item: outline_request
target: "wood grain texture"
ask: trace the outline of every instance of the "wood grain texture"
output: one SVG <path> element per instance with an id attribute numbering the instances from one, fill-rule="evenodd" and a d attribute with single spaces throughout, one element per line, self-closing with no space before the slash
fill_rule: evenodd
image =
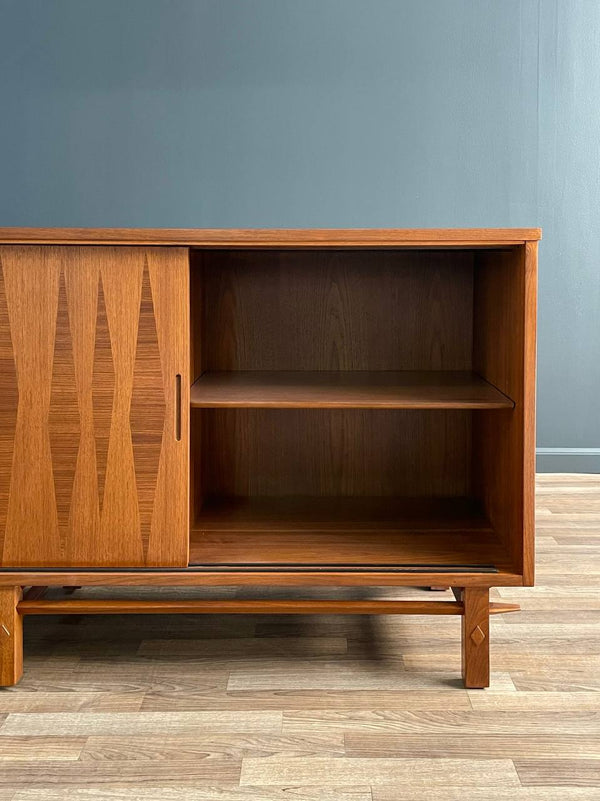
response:
<path id="1" fill-rule="evenodd" d="M 346 564 L 364 569 L 371 565 L 404 565 L 440 566 L 440 570 L 452 566 L 494 565 L 501 570 L 508 569 L 508 556 L 486 520 L 468 499 L 334 498 L 290 498 L 217 499 L 207 503 L 195 523 L 191 533 L 190 554 L 191 564 L 202 565 L 218 564 L 266 566 L 270 563 L 284 567 L 303 564 L 306 570 L 311 564 L 322 569 Z"/>
<path id="2" fill-rule="evenodd" d="M 135 711 L 140 708 L 144 697 L 144 693 L 126 692 L 118 693 L 104 692 L 100 691 L 94 692 L 86 692 L 78 693 L 46 691 L 26 693 L 14 693 L 8 692 L 0 694 L 0 713 L 17 712 L 64 712 L 85 711 L 89 712 L 106 711 L 120 712 L 127 711 Z"/>
<path id="3" fill-rule="evenodd" d="M 69 536 L 70 518 L 75 477 L 81 433 L 74 359 L 74 350 L 69 318 L 65 273 L 61 271 L 59 278 L 59 289 L 49 410 L 47 425 L 49 436 L 57 515 L 59 546 L 59 553 L 65 553 Z"/>
<path id="4" fill-rule="evenodd" d="M 173 374 L 163 376 L 161 363 L 154 304 L 149 272 L 146 264 L 142 279 L 141 302 L 139 314 L 133 388 L 130 403 L 130 420 L 135 472 L 135 485 L 138 498 L 139 519 L 143 552 L 143 561 L 146 563 L 155 502 L 157 479 L 166 421 L 165 384 L 175 380 Z M 171 428 L 171 437 L 175 434 Z M 170 347 L 167 341 L 164 346 Z"/>
<path id="5" fill-rule="evenodd" d="M 8 310 L 4 277 L 4 272 L 0 262 L 0 420 L 0 537 L 5 530 L 7 518 L 9 496 L 18 405 L 19 405 L 18 385 Z"/>
<path id="6" fill-rule="evenodd" d="M 196 251 L 191 254 L 192 285 L 201 282 L 201 330 L 202 370 L 471 370 L 472 357 L 473 277 L 474 252 L 465 251 L 352 251 L 241 251 Z"/>
<path id="7" fill-rule="evenodd" d="M 7 248 L 0 253 L 15 364 L 19 400 L 13 444 L 13 455 L 5 532 L 0 532 L 3 541 L 2 564 L 11 565 L 56 564 L 51 560 L 61 554 L 57 505 L 56 505 L 49 426 L 55 334 L 57 317 L 60 265 L 59 250 L 54 248 L 35 249 L 30 253 L 24 248 Z M 23 259 L 30 255 L 34 258 L 36 269 L 24 269 Z"/>
<path id="8" fill-rule="evenodd" d="M 190 374 L 187 366 L 190 360 L 189 259 L 185 251 L 178 251 L 176 265 L 171 250 L 155 248 L 148 257 L 148 270 L 153 290 L 156 328 L 165 406 L 162 441 L 171 443 L 172 447 L 161 447 L 156 481 L 158 486 L 168 488 L 165 492 L 155 493 L 150 531 L 147 563 L 156 566 L 179 563 L 182 557 L 185 565 L 188 561 L 189 501 L 190 465 L 189 460 L 190 421 L 188 412 L 190 401 Z M 181 335 L 174 340 L 173 332 L 177 332 Z M 180 534 L 175 538 L 173 531 Z"/>
<path id="9" fill-rule="evenodd" d="M 71 339 L 72 351 L 69 355 L 73 360 L 78 411 L 71 416 L 73 426 L 78 425 L 79 431 L 77 459 L 71 498 L 69 524 L 72 531 L 77 531 L 77 537 L 63 535 L 65 562 L 74 564 L 97 548 L 102 510 L 114 382 L 109 335 L 103 289 L 94 252 L 82 249 L 79 253 L 78 267 L 64 272 L 67 295 L 67 305 L 70 329 L 77 332 L 77 336 Z"/>
<path id="10" fill-rule="evenodd" d="M 216 783 L 221 776 L 217 768 L 212 775 L 214 780 L 204 783 L 195 781 L 194 789 L 195 801 L 258 801 L 255 788 L 241 788 L 235 783 Z M 366 786 L 350 788 L 304 788 L 294 789 L 294 801 L 372 801 L 370 789 Z M 192 776 L 187 782 L 183 775 L 178 785 L 168 782 L 168 795 L 165 797 L 165 784 L 158 782 L 143 786 L 133 784 L 136 788 L 136 801 L 176 801 L 187 801 L 190 797 L 190 783 L 194 781 Z M 38 787 L 18 791 L 20 796 L 16 801 L 52 801 L 63 801 L 65 790 L 45 785 L 41 791 Z M 288 788 L 268 787 L 260 787 L 260 801 L 288 801 L 289 796 Z M 127 786 L 121 782 L 108 788 L 109 798 L 121 801 L 131 801 Z M 90 796 L 84 787 L 73 784 L 69 788 L 70 801 L 89 801 Z M 1 801 L 15 801 L 14 789 L 7 789 L 8 795 L 0 795 Z M 187 763 L 181 762 L 179 766 L 185 768 Z M 101 799 L 103 790 L 99 788 L 98 792 Z"/>
<path id="11" fill-rule="evenodd" d="M 0 587 L 13 585 L 17 582 L 23 586 L 42 583 L 55 587 L 83 586 L 92 587 L 108 586 L 113 587 L 212 587 L 273 586 L 274 576 L 272 571 L 218 571 L 192 568 L 184 569 L 165 569 L 141 568 L 116 570 L 111 568 L 91 570 L 83 568 L 72 568 L 63 570 L 43 569 L 0 570 Z M 354 571 L 333 571 L 325 569 L 297 571 L 278 569 L 276 578 L 278 585 L 289 587 L 417 587 L 448 583 L 448 571 L 425 570 L 416 572 Z M 494 573 L 470 572 L 452 572 L 452 582 L 458 586 L 499 587 L 522 587 L 522 576 L 509 570 L 500 570 Z"/>
<path id="12" fill-rule="evenodd" d="M 404 601 L 391 602 L 387 601 L 299 600 L 247 600 L 169 601 L 165 599 L 158 601 L 130 601 L 114 599 L 104 601 L 82 600 L 30 600 L 19 602 L 18 611 L 23 615 L 68 614 L 220 614 L 385 614 L 461 615 L 464 607 L 459 602 Z"/>
<path id="13" fill-rule="evenodd" d="M 482 761 L 446 759 L 442 764 L 430 759 L 342 758 L 314 757 L 293 759 L 280 755 L 261 759 L 255 758 L 245 758 L 242 762 L 241 785 L 278 785 L 282 786 L 297 785 L 302 786 L 306 785 L 337 786 L 347 782 L 357 784 L 386 784 L 391 783 L 417 785 L 429 788 L 445 788 L 448 783 L 448 773 L 461 776 L 461 786 L 466 788 L 485 782 L 491 788 L 498 789 L 520 785 L 513 763 L 509 760 Z"/>
<path id="14" fill-rule="evenodd" d="M 469 371 L 314 371 L 211 371 L 203 374 L 193 385 L 191 391 L 191 406 L 202 408 L 333 408 L 456 409 L 513 408 L 512 401 L 487 382 Z"/>
<path id="15" fill-rule="evenodd" d="M 493 788 L 485 787 L 483 780 L 480 786 L 475 788 L 468 788 L 468 801 L 590 801 L 588 788 L 566 787 L 528 787 L 518 786 L 499 788 Z M 397 801 L 397 789 L 394 784 L 373 786 L 372 801 Z M 464 801 L 466 794 L 465 788 L 456 779 L 456 784 L 452 786 L 446 786 L 443 791 L 444 801 Z M 404 801 L 429 801 L 431 793 L 427 788 L 409 787 L 403 794 Z"/>
<path id="16" fill-rule="evenodd" d="M 444 734 L 390 734 L 350 732 L 345 735 L 345 751 L 348 756 L 363 758 L 394 757 L 436 759 L 456 758 L 489 759 L 514 759 L 525 751 L 530 759 L 552 760 L 557 758 L 595 759 L 599 752 L 598 739 L 592 735 L 545 734 L 536 736 L 521 736 L 511 733 L 473 736 L 472 732 L 462 735 L 456 731 L 451 738 Z"/>
<path id="17" fill-rule="evenodd" d="M 517 571 L 522 569 L 525 585 L 532 585 L 534 578 L 534 518 L 535 438 L 535 379 L 537 268 L 537 243 L 528 243 L 514 252 L 478 254 L 475 286 L 474 351 L 474 369 L 515 402 L 514 410 L 500 413 L 493 418 L 485 411 L 474 416 L 473 443 L 474 472 L 476 492 L 483 502 L 488 516 L 510 548 Z"/>
<path id="18" fill-rule="evenodd" d="M 43 600 L 28 598 L 18 603 L 17 610 L 21 615 L 89 614 L 209 614 L 297 615 L 302 614 L 321 615 L 325 614 L 340 615 L 464 615 L 464 607 L 461 602 L 435 601 L 384 601 L 370 600 L 364 601 L 328 600 L 211 600 L 170 600 L 166 598 L 155 601 L 112 599 L 108 600 Z M 520 610 L 519 604 L 490 603 L 489 614 L 501 614 Z"/>
<path id="19" fill-rule="evenodd" d="M 450 736 L 469 733 L 472 737 L 503 733 L 521 737 L 536 735 L 550 735 L 556 732 L 556 715 L 540 712 L 522 716 L 517 710 L 500 715 L 497 710 L 482 711 L 475 714 L 471 711 L 454 711 L 429 713 L 425 708 L 419 712 L 403 710 L 388 711 L 384 709 L 362 710 L 356 712 L 321 709 L 312 710 L 283 712 L 283 731 L 288 734 L 312 731 L 335 732 L 367 731 L 397 736 L 403 734 L 433 734 Z M 564 713 L 561 730 L 564 736 L 581 736 L 586 730 L 592 733 L 596 731 L 596 716 L 583 711 Z M 318 666 L 308 661 L 304 663 L 312 666 L 312 680 L 318 682 Z M 274 687 L 281 675 L 281 670 L 276 670 L 270 680 Z M 468 690 L 469 697 L 478 693 Z M 396 669 L 401 670 L 403 666 L 396 663 Z M 231 689 L 234 682 L 230 680 L 228 685 Z"/>
<path id="20" fill-rule="evenodd" d="M 201 411 L 202 466 L 201 480 L 203 496 L 381 496 L 469 496 L 471 489 L 471 412 L 466 410 L 309 409 L 210 409 Z"/>
<path id="21" fill-rule="evenodd" d="M 81 244 L 175 245 L 195 247 L 345 247 L 391 247 L 404 245 L 423 246 L 486 246 L 520 244 L 528 240 L 540 240 L 541 228 L 413 229 L 139 229 L 113 228 L 98 229 L 88 228 L 0 228 L 0 243 Z"/>
<path id="22" fill-rule="evenodd" d="M 51 760 L 75 760 L 79 759 L 83 746 L 86 742 L 84 738 L 75 738 L 31 737 L 30 736 L 0 737 L 0 765 L 7 762 L 33 762 Z"/>
<path id="23" fill-rule="evenodd" d="M 489 686 L 490 680 L 489 645 L 490 636 L 489 623 L 489 592 L 487 588 L 468 587 L 462 589 L 462 596 L 464 611 L 461 620 L 462 672 L 465 688 L 484 688 Z"/>
<path id="24" fill-rule="evenodd" d="M 0 587 L 0 687 L 9 686 L 15 684 L 20 680 L 23 670 L 23 625 L 22 616 L 18 611 L 17 607 L 22 597 L 22 587 Z"/>
<path id="25" fill-rule="evenodd" d="M 256 497 L 215 497 L 207 501 L 192 528 L 206 532 L 226 533 L 237 532 L 251 534 L 267 533 L 332 532 L 419 532 L 456 533 L 461 534 L 471 532 L 477 536 L 484 536 L 493 530 L 477 502 L 467 497 L 396 497 L 300 496 Z"/>
<path id="26" fill-rule="evenodd" d="M 522 785 L 544 787 L 548 785 L 552 786 L 583 787 L 599 789 L 600 785 L 600 761 L 597 748 L 592 758 L 585 759 L 582 752 L 571 759 L 565 758 L 551 761 L 534 759 L 520 759 L 515 761 L 515 767 Z"/>
<path id="27" fill-rule="evenodd" d="M 280 734 L 282 725 L 282 714 L 279 710 L 242 712 L 232 710 L 196 712 L 124 712 L 118 715 L 106 712 L 89 715 L 84 712 L 68 713 L 24 713 L 10 713 L 0 728 L 0 737 L 8 735 L 102 736 L 111 735 L 124 736 L 128 734 L 139 735 L 155 733 L 158 725 L 173 734 L 193 734 L 201 727 L 207 732 L 246 732 Z"/>
<path id="28" fill-rule="evenodd" d="M 107 761 L 89 764 L 79 760 L 59 760 L 36 761 L 30 764 L 25 782 L 22 767 L 18 762 L 7 762 L 3 766 L 0 782 L 6 786 L 14 788 L 27 788 L 17 790 L 35 798 L 36 789 L 41 789 L 43 799 L 48 798 L 47 788 L 61 786 L 62 797 L 71 796 L 71 786 L 79 787 L 87 781 L 96 788 L 107 789 L 114 799 L 114 789 L 123 796 L 131 786 L 168 784 L 172 778 L 173 768 L 169 761 L 141 762 L 117 762 Z M 178 762 L 178 770 L 189 791 L 190 785 L 209 788 L 220 784 L 231 785 L 239 781 L 239 764 L 232 760 L 224 759 L 205 760 L 191 759 Z"/>
<path id="29" fill-rule="evenodd" d="M 189 339 L 187 306 L 188 262 L 186 249 L 18 247 L 0 248 L 0 357 L 5 368 L 1 378 L 6 390 L 0 397 L 0 461 L 3 468 L 0 489 L 0 521 L 1 565 L 12 567 L 138 565 L 184 566 L 187 562 L 187 415 L 183 421 L 181 441 L 175 440 L 175 373 L 184 376 L 182 403 L 189 403 L 188 357 Z"/>
<path id="30" fill-rule="evenodd" d="M 206 735 L 181 736 L 113 737 L 88 737 L 82 756 L 82 760 L 92 762 L 108 760 L 151 760 L 156 759 L 176 762 L 187 759 L 213 759 L 218 757 L 239 760 L 245 756 L 258 756 L 281 752 L 297 756 L 308 756 L 325 752 L 334 755 L 342 755 L 344 751 L 342 737 L 338 735 L 312 736 L 285 736 L 270 734 L 252 734 L 244 735 L 215 733 Z"/>

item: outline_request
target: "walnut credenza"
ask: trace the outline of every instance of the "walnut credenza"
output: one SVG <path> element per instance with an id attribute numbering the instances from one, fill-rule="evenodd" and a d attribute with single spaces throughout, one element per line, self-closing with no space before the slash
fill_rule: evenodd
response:
<path id="1" fill-rule="evenodd" d="M 511 604 L 489 604 L 489 587 L 532 585 L 534 569 L 534 444 L 537 229 L 357 230 L 232 230 L 0 229 L 0 611 L 1 685 L 16 684 L 22 672 L 22 620 L 28 614 L 163 612 L 461 614 L 464 685 L 481 688 L 489 684 L 489 614 L 513 610 Z M 59 598 L 46 598 L 44 588 L 100 585 L 233 586 L 450 586 L 456 600 L 436 602 L 424 589 L 421 600 L 315 600 L 307 591 L 305 600 L 166 600 L 87 599 L 69 591 Z"/>

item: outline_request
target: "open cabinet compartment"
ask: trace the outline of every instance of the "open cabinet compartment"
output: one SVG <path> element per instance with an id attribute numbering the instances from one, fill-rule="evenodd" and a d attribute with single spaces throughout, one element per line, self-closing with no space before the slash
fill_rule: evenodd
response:
<path id="1" fill-rule="evenodd" d="M 523 463 L 523 381 L 525 246 L 486 249 L 290 250 L 194 250 L 190 251 L 192 356 L 190 565 L 218 570 L 339 572 L 512 574 L 530 581 L 524 544 Z"/>

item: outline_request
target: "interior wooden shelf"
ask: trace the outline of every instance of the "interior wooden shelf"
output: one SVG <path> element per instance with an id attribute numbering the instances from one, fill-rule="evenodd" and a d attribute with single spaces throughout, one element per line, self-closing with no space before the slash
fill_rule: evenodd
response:
<path id="1" fill-rule="evenodd" d="M 191 391 L 191 406 L 201 408 L 382 408 L 392 409 L 490 409 L 513 408 L 514 402 L 491 384 L 472 371 L 206 371 L 193 385 Z"/>
<path id="2" fill-rule="evenodd" d="M 277 567 L 281 569 L 371 569 L 394 570 L 464 570 L 478 572 L 510 571 L 507 555 L 499 539 L 476 502 L 468 498 L 401 498 L 287 497 L 266 498 L 218 498 L 206 500 L 190 533 L 190 564 L 211 567 Z"/>

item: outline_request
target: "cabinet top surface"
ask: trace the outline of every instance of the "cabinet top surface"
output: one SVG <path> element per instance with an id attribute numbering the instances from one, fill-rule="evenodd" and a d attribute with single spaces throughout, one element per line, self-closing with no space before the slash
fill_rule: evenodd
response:
<path id="1" fill-rule="evenodd" d="M 484 247 L 521 244 L 541 239 L 541 229 L 535 228 L 365 229 L 190 229 L 92 228 L 14 228 L 0 228 L 0 244 L 48 244 L 65 245 L 72 244 L 93 245 L 112 244 L 135 245 L 162 245 L 216 248 L 244 248 L 361 247 L 365 248 L 392 247 Z"/>

